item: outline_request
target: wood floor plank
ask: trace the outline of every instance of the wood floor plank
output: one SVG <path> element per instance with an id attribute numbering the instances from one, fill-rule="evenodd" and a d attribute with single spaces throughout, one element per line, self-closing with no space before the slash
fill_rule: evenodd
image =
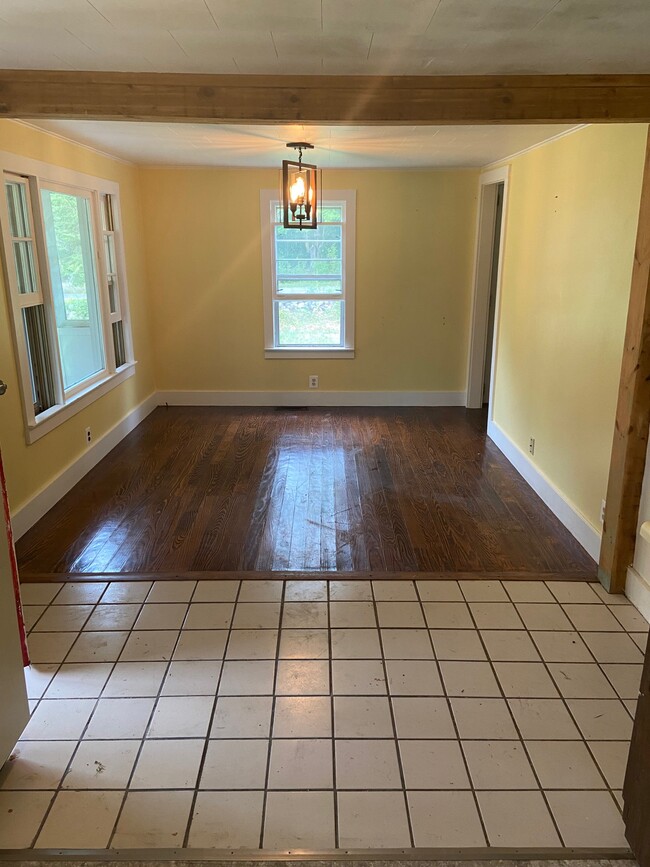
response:
<path id="1" fill-rule="evenodd" d="M 485 412 L 453 408 L 312 408 L 304 411 L 267 408 L 170 407 L 157 409 L 86 476 L 16 544 L 22 576 L 68 574 L 218 574 L 227 571 L 264 573 L 275 571 L 311 574 L 322 571 L 377 574 L 425 572 L 438 574 L 595 577 L 594 562 L 485 435 Z"/>
<path id="2" fill-rule="evenodd" d="M 362 523 L 362 508 L 356 460 L 356 446 L 351 433 L 351 427 L 343 422 L 343 418 L 337 417 L 335 421 L 337 442 L 341 444 L 343 466 L 342 470 L 343 476 L 341 483 L 345 489 L 345 494 L 341 498 L 341 508 L 337 507 L 336 519 L 338 530 L 349 542 L 349 558 L 345 565 L 341 565 L 341 569 L 355 569 L 363 571 L 370 569 L 370 562 L 368 552 L 368 540 L 366 532 L 360 533 L 356 530 Z"/>

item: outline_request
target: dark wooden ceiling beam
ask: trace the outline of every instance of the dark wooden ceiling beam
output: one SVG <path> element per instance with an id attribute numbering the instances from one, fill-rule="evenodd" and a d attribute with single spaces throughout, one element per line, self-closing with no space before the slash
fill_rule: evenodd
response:
<path id="1" fill-rule="evenodd" d="M 650 75 L 403 76 L 395 77 L 348 76 L 265 76 L 15 70 L 0 70 L 0 117 L 35 119 L 77 119 L 182 122 L 263 123 L 288 122 L 390 124 L 448 124 L 650 122 Z"/>

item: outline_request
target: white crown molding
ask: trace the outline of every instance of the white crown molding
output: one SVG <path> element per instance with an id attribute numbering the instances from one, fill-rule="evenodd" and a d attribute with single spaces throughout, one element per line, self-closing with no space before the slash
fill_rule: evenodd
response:
<path id="1" fill-rule="evenodd" d="M 49 129 L 28 121 L 19 119 L 9 118 L 11 122 L 27 127 L 41 133 L 55 138 L 65 142 L 85 149 L 105 158 L 133 167 L 137 167 L 136 163 L 114 154 L 100 149 L 94 146 Z"/>
<path id="2" fill-rule="evenodd" d="M 318 168 L 331 172 L 353 173 L 362 172 L 395 172 L 436 173 L 459 172 L 480 172 L 484 167 L 479 164 L 475 165 L 445 166 L 438 165 L 410 166 L 374 166 L 342 167 L 326 165 L 321 161 Z M 248 166 L 221 164 L 184 164 L 172 163 L 168 164 L 150 163 L 136 163 L 138 168 L 147 171 L 168 171 L 200 171 L 208 169 L 213 170 L 241 171 L 245 172 L 256 171 L 281 171 L 280 165 L 252 165 Z M 324 184 L 322 190 L 330 192 Z"/>
<path id="3" fill-rule="evenodd" d="M 481 171 L 485 171 L 501 165 L 527 153 L 545 146 L 553 142 L 576 133 L 590 126 L 592 124 L 580 124 L 568 130 L 565 130 L 550 137 L 511 154 L 510 155 L 491 162 L 481 167 Z"/>

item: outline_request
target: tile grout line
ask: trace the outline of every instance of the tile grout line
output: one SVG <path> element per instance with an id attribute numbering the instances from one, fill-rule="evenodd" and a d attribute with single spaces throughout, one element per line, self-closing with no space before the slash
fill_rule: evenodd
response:
<path id="1" fill-rule="evenodd" d="M 546 743 L 561 740 L 565 742 L 577 742 L 585 740 L 583 735 L 578 737 L 560 739 L 536 737 L 525 738 L 527 742 L 538 743 Z M 76 742 L 77 738 L 54 738 L 42 739 L 32 738 L 25 741 L 25 743 L 58 743 L 62 744 Z M 177 740 L 196 740 L 198 736 L 162 736 L 145 738 L 150 741 Z M 402 699 L 431 698 L 440 698 L 445 696 L 420 694 L 398 694 L 393 698 Z M 381 697 L 376 694 L 356 693 L 340 693 L 340 698 L 366 698 Z M 480 701 L 486 701 L 499 697 L 493 696 L 450 696 L 462 700 L 470 698 Z M 161 696 L 161 698 L 207 698 L 211 696 L 204 694 L 190 694 L 179 696 Z M 616 738 L 607 740 L 602 738 L 591 740 L 595 743 L 630 743 L 624 739 Z M 483 743 L 495 740 L 494 738 L 462 737 L 462 741 Z M 210 740 L 243 740 L 247 741 L 262 740 L 267 738 L 244 737 L 240 738 L 225 737 L 223 738 L 210 738 Z M 273 740 L 313 740 L 311 736 L 302 737 L 288 736 L 276 736 Z M 99 738 L 83 739 L 87 742 L 100 744 L 114 742 L 114 738 Z M 345 736 L 343 740 L 363 741 L 369 739 L 364 736 Z M 436 738 L 417 737 L 413 738 L 401 738 L 405 740 L 448 740 L 448 738 Z M 387 741 L 394 740 L 393 736 L 374 736 L 370 739 Z M 379 662 L 378 657 L 371 660 L 361 660 L 345 658 L 340 661 L 364 661 Z M 117 738 L 117 740 L 136 741 L 143 739 L 135 737 Z M 425 660 L 409 660 L 397 659 L 392 661 L 400 662 L 421 661 L 436 661 L 431 659 Z M 250 698 L 250 695 L 240 696 L 228 695 L 227 698 Z M 9 787 L 2 791 L 22 791 Z M 111 699 L 111 701 L 129 700 L 120 698 Z M 542 700 L 559 701 L 559 699 L 540 699 Z M 296 696 L 287 697 L 314 697 L 318 696 Z M 270 694 L 263 694 L 263 697 L 271 697 Z M 513 738 L 505 738 L 499 740 L 513 740 Z M 207 660 L 215 663 L 220 660 Z M 136 698 L 153 698 L 137 696 Z M 318 694 L 322 697 L 328 697 L 323 694 Z M 237 660 L 246 662 L 252 660 Z M 454 660 L 440 660 L 444 661 L 456 661 Z M 587 701 L 598 701 L 596 699 Z M 465 662 L 468 660 L 459 660 Z"/>
<path id="2" fill-rule="evenodd" d="M 282 580 L 282 586 L 280 604 L 280 611 L 278 623 L 272 690 L 271 712 L 269 726 L 267 756 L 265 777 L 262 806 L 260 835 L 259 840 L 259 849 L 263 849 L 269 784 L 270 776 L 273 733 L 277 695 L 276 696 L 279 664 L 280 646 L 283 625 L 286 590 L 286 581 Z"/>
<path id="3" fill-rule="evenodd" d="M 334 845 L 337 850 L 340 846 L 337 776 L 336 757 L 336 728 L 334 698 L 333 669 L 333 647 L 331 617 L 331 581 L 326 581 L 328 647 L 329 657 L 328 661 L 330 693 L 329 697 L 330 707 L 330 719 L 331 731 L 333 802 L 334 834 Z"/>
<path id="4" fill-rule="evenodd" d="M 63 654 L 63 658 L 57 662 L 30 662 L 30 666 L 45 665 L 57 665 L 57 668 L 51 680 L 53 680 L 74 649 L 79 639 L 85 633 L 85 628 L 99 606 L 106 603 L 102 603 L 102 601 L 112 583 L 124 583 L 109 581 L 105 582 L 93 582 L 81 583 L 77 586 L 84 587 L 91 583 L 102 583 L 106 585 L 100 595 L 99 599 L 94 603 L 74 602 L 55 605 L 56 599 L 67 585 L 64 584 L 57 590 L 52 599 L 45 607 L 45 609 L 29 631 L 27 633 L 27 641 L 29 650 L 29 640 L 34 632 L 36 636 L 53 635 L 73 635 L 75 636 L 68 650 Z M 87 616 L 80 627 L 76 629 L 62 630 L 55 630 L 36 632 L 35 627 L 42 617 L 51 606 L 55 606 L 56 609 L 80 605 L 91 605 L 93 610 Z M 129 629 L 121 629 L 119 630 L 93 630 L 93 632 L 125 632 L 127 636 L 131 634 Z M 40 698 L 36 699 L 35 710 L 49 688 L 51 681 L 50 681 L 44 691 Z M 138 604 L 141 609 L 145 602 L 145 599 L 138 603 L 107 603 L 116 605 L 125 604 Z M 117 662 L 123 650 L 124 644 L 119 652 Z M 87 664 L 84 662 L 76 662 L 80 665 Z M 30 718 L 32 717 L 34 711 L 31 711 Z M 88 664 L 93 664 L 97 661 L 92 661 Z M 139 617 L 140 609 L 137 613 Z M 90 630 L 85 634 L 90 634 Z M 57 699 L 47 699 L 50 700 L 59 700 Z M 73 584 L 76 582 L 69 582 Z"/>
<path id="5" fill-rule="evenodd" d="M 582 630 L 577 627 L 571 617 L 564 609 L 564 604 L 574 604 L 585 605 L 598 603 L 561 603 L 546 582 L 541 582 L 553 597 L 555 603 L 537 603 L 541 604 L 556 604 L 560 606 L 563 612 L 573 627 L 573 631 L 580 639 L 592 661 L 588 662 L 566 662 L 566 664 L 577 665 L 596 665 L 600 670 L 615 693 L 615 699 L 605 699 L 619 702 L 633 722 L 633 717 L 612 681 L 602 666 L 606 664 L 642 665 L 642 663 L 601 663 L 596 657 L 591 648 L 584 639 L 584 634 L 613 635 L 625 635 L 630 637 L 630 633 L 622 625 L 622 630 L 596 630 L 588 629 Z M 563 665 L 562 661 L 555 662 L 547 661 L 534 635 L 541 632 L 552 634 L 559 630 L 545 629 L 532 630 L 524 622 L 524 628 L 533 643 L 548 674 L 558 691 L 559 695 L 572 719 L 575 723 L 582 739 L 589 750 L 590 754 L 589 742 L 583 734 L 580 726 L 557 683 L 556 679 L 550 669 L 550 664 Z M 611 607 L 602 599 L 598 597 L 601 604 L 611 612 Z M 581 700 L 595 701 L 603 700 L 595 697 L 590 697 Z M 570 630 L 562 631 L 565 635 L 571 634 Z M 510 596 L 506 586 L 505 591 Z M 513 599 L 513 605 L 517 606 Z"/>
<path id="6" fill-rule="evenodd" d="M 615 697 L 603 699 L 596 697 L 579 698 L 575 700 L 592 701 L 615 701 L 623 706 L 626 713 L 633 719 L 621 696 L 584 638 L 584 634 L 629 635 L 628 631 L 621 625 L 621 630 L 602 630 L 582 629 L 578 628 L 571 616 L 565 609 L 565 605 L 573 604 L 578 605 L 595 605 L 600 604 L 613 614 L 605 600 L 598 597 L 598 602 L 561 602 L 545 580 L 543 584 L 553 597 L 554 602 L 545 604 L 557 604 L 569 621 L 574 630 L 558 630 L 568 636 L 572 632 L 578 636 L 592 660 L 591 662 L 566 662 L 567 665 L 595 665 L 600 670 L 615 693 Z M 524 622 L 524 628 L 538 651 L 540 660 L 553 684 L 557 690 L 559 697 L 580 735 L 580 739 L 573 739 L 569 742 L 583 743 L 605 785 L 605 789 L 547 789 L 547 791 L 583 791 L 608 792 L 619 813 L 623 813 L 614 793 L 621 790 L 610 785 L 591 747 L 590 742 L 584 734 L 580 725 L 550 668 L 550 663 L 546 659 L 535 637 L 534 632 L 559 632 L 555 630 L 531 630 Z M 628 741 L 607 740 L 599 742 L 611 743 Z M 552 664 L 563 665 L 560 661 Z M 527 739 L 532 741 L 537 739 Z"/>
<path id="7" fill-rule="evenodd" d="M 66 585 L 64 581 L 59 588 L 54 594 L 52 598 L 48 603 L 44 605 L 44 609 L 34 622 L 31 627 L 27 632 L 29 634 L 34 631 L 36 627 L 44 615 L 46 613 L 57 597 L 62 591 Z M 95 606 L 98 603 L 94 603 Z"/>
<path id="8" fill-rule="evenodd" d="M 583 743 L 599 774 L 605 785 L 605 790 L 614 802 L 617 811 L 622 815 L 622 810 L 607 779 L 604 774 L 597 759 L 590 746 L 589 740 L 585 736 L 577 718 L 572 711 L 567 699 L 564 694 L 552 672 L 546 659 L 535 641 L 533 634 L 529 632 L 530 639 L 538 650 L 541 661 L 547 674 L 556 688 L 565 709 L 569 715 L 581 737 L 581 743 Z M 562 607 L 562 611 L 569 620 L 575 631 L 580 638 L 597 667 L 601 670 L 600 665 L 597 660 L 591 649 L 583 639 L 581 630 L 577 629 L 569 614 Z M 620 703 L 625 707 L 616 690 L 610 682 L 603 670 L 602 672 L 612 687 Z M 552 591 L 549 586 L 547 589 L 552 593 Z M 618 632 L 610 634 L 622 634 Z M 582 663 L 586 665 L 591 663 Z M 604 606 L 604 601 L 601 602 Z M 561 665 L 561 663 L 555 663 Z M 594 700 L 600 700 L 596 698 Z"/>
<path id="9" fill-rule="evenodd" d="M 493 661 L 490 656 L 470 605 L 464 591 L 462 585 L 459 581 L 459 587 L 475 629 L 484 651 L 493 676 L 503 700 L 511 717 L 521 745 L 539 789 L 559 840 L 562 846 L 566 847 L 563 837 L 545 792 L 526 746 L 521 730 L 512 712 Z M 508 595 L 501 581 L 498 581 L 499 587 Z M 474 779 L 469 779 L 474 789 Z"/>
<path id="10" fill-rule="evenodd" d="M 70 758 L 56 787 L 53 791 L 53 795 L 33 838 L 30 848 L 34 847 L 51 813 L 59 794 L 63 791 L 67 791 L 63 785 L 79 749 L 84 735 L 91 721 L 101 697 L 104 688 L 117 664 L 117 659 L 112 664 L 103 686 L 98 695 L 94 700 L 94 706 L 72 750 Z M 79 638 L 83 635 L 84 629 L 100 604 L 102 598 L 110 586 L 108 581 L 96 602 L 92 603 L 92 609 L 83 622 L 77 633 L 77 636 L 59 664 L 52 678 L 43 693 L 38 703 L 45 697 L 55 678 L 61 671 L 68 657 L 72 652 Z M 64 589 L 65 583 L 55 594 L 45 610 L 49 610 L 50 606 L 54 604 L 56 599 Z M 87 664 L 92 665 L 97 664 L 92 662 Z"/>
<path id="11" fill-rule="evenodd" d="M 414 581 L 415 591 L 420 608 L 421 614 L 424 620 L 425 628 L 432 651 L 447 708 L 456 736 L 460 752 L 472 795 L 482 832 L 487 846 L 491 846 L 487 831 L 487 827 L 484 820 L 476 791 L 474 787 L 467 758 L 463 749 L 459 729 L 445 681 L 443 677 L 440 662 L 428 623 L 422 599 L 417 581 Z M 456 582 L 460 591 L 460 585 Z"/>
<path id="12" fill-rule="evenodd" d="M 380 621 L 377 606 L 377 600 L 375 594 L 374 584 L 371 580 L 370 585 L 373 609 L 380 646 L 381 654 L 381 661 L 386 687 L 386 694 L 393 732 L 393 739 L 401 782 L 402 794 L 403 795 L 407 824 L 411 847 L 415 849 L 414 835 L 408 799 L 406 783 L 393 706 L 388 673 L 381 632 Z"/>
<path id="13" fill-rule="evenodd" d="M 540 657 L 547 673 L 556 687 L 566 710 L 581 736 L 584 745 L 605 785 L 605 789 L 595 791 L 607 791 L 614 802 L 616 808 L 621 815 L 622 809 L 618 802 L 614 793 L 616 790 L 609 783 L 592 748 L 588 739 L 584 734 L 577 718 L 572 711 L 567 699 L 562 692 L 544 656 L 540 650 Z M 631 717 L 628 710 L 613 683 L 589 646 L 583 639 L 583 633 L 592 631 L 590 630 L 581 630 L 577 628 L 570 614 L 566 612 L 563 605 L 557 600 L 566 616 L 583 643 L 597 668 L 600 670 L 615 693 L 616 699 L 604 699 L 607 700 L 615 700 L 622 705 L 626 713 Z M 599 634 L 612 634 L 617 635 L 624 634 L 629 635 L 623 626 L 621 631 L 603 631 Z M 607 606 L 605 600 L 600 600 L 603 606 L 609 611 L 609 606 Z M 550 592 L 557 598 L 550 587 L 544 582 Z M 536 647 L 537 645 L 533 635 L 529 634 Z M 612 743 L 616 741 L 605 741 L 608 743 Z M 594 698 L 597 701 L 602 699 Z M 613 612 L 610 612 L 614 617 Z"/>
<path id="14" fill-rule="evenodd" d="M 189 611 L 190 602 L 188 602 L 186 611 L 171 652 L 156 692 L 155 696 L 146 696 L 154 699 L 136 754 L 135 760 L 129 774 L 123 793 L 123 797 L 105 848 L 109 849 L 116 833 L 130 791 L 130 787 L 146 741 L 146 735 L 149 729 L 157 708 L 159 699 L 161 695 L 173 661 L 174 654 L 182 633 L 182 626 Z M 137 615 L 129 632 L 129 638 L 135 630 L 135 626 L 146 601 L 156 585 L 154 580 Z M 196 591 L 197 581 L 190 595 L 190 601 Z"/>
<path id="15" fill-rule="evenodd" d="M 176 638 L 172 652 L 165 670 L 165 674 L 162 679 L 157 695 L 153 697 L 153 704 L 148 723 L 144 733 L 141 738 L 128 738 L 124 740 L 135 741 L 139 740 L 142 742 L 133 766 L 131 776 L 132 777 L 139 758 L 140 752 L 145 741 L 147 740 L 146 735 L 150 728 L 153 717 L 155 715 L 168 672 L 173 660 L 174 654 L 181 636 L 198 630 L 184 630 L 182 623 L 179 629 L 170 630 L 150 629 L 136 629 L 137 615 L 131 626 L 128 630 L 112 629 L 97 631 L 109 635 L 119 632 L 125 632 L 127 637 L 120 650 L 117 656 L 117 660 L 113 661 L 111 667 L 111 671 L 108 675 L 100 693 L 96 698 L 89 699 L 94 701 L 94 706 L 84 727 L 81 735 L 72 739 L 68 738 L 50 739 L 51 740 L 66 742 L 72 740 L 75 744 L 71 758 L 68 763 L 67 768 L 57 787 L 53 792 L 49 789 L 45 790 L 31 790 L 34 791 L 45 791 L 52 792 L 52 797 L 48 808 L 37 833 L 36 840 L 41 832 L 54 803 L 58 795 L 63 788 L 63 782 L 69 772 L 70 766 L 74 760 L 81 743 L 87 743 L 84 739 L 84 735 L 93 719 L 105 688 L 116 666 L 119 662 L 129 641 L 134 634 L 147 635 L 147 633 L 163 631 L 176 632 Z M 97 602 L 91 604 L 92 610 L 88 615 L 81 628 L 74 632 L 76 637 L 68 650 L 64 655 L 62 661 L 53 664 L 54 672 L 51 677 L 46 686 L 41 697 L 35 700 L 35 709 L 43 701 L 48 703 L 58 701 L 70 700 L 63 696 L 60 698 L 46 698 L 47 691 L 51 688 L 52 683 L 57 674 L 59 673 L 73 651 L 79 640 L 84 634 L 84 629 L 92 615 L 97 609 L 112 583 L 119 583 L 119 581 L 113 582 L 108 581 Z M 590 788 L 578 789 L 578 791 L 597 791 L 595 792 L 609 791 L 611 796 L 614 800 L 618 811 L 620 812 L 620 808 L 614 794 L 618 790 L 609 785 L 597 761 L 589 748 L 589 743 L 583 735 L 579 726 L 577 726 L 579 737 L 573 740 L 577 742 L 581 742 L 585 743 L 599 771 L 601 778 L 604 778 L 605 788 L 594 789 Z M 581 641 L 584 641 L 583 636 L 586 632 L 592 632 L 595 634 L 599 634 L 631 635 L 621 623 L 622 629 L 612 630 L 586 630 L 583 632 L 576 628 L 570 616 L 564 610 L 563 604 L 556 599 L 552 604 L 561 609 L 573 627 L 574 634 L 578 635 Z M 333 662 L 332 653 L 332 640 L 331 623 L 329 611 L 330 594 L 329 591 L 331 580 L 339 580 L 331 578 L 327 582 L 328 594 L 328 643 L 330 650 L 330 698 L 332 719 L 334 715 L 333 710 L 332 667 Z M 582 663 L 585 665 L 596 665 L 606 679 L 613 687 L 616 697 L 612 700 L 622 704 L 627 715 L 631 717 L 631 713 L 618 693 L 612 682 L 605 672 L 602 664 L 596 659 L 595 662 Z M 46 605 L 44 610 L 34 624 L 30 633 L 33 631 L 37 624 L 51 606 L 55 608 L 64 608 L 68 605 L 79 605 L 88 603 L 77 603 L 73 602 L 58 606 L 54 604 L 55 600 L 62 591 L 63 587 L 60 587 L 56 592 L 51 602 Z M 382 651 L 382 663 L 384 667 L 385 676 L 387 675 L 386 666 L 386 660 L 383 649 L 382 631 L 378 623 L 378 614 L 376 604 L 374 604 L 375 616 L 375 621 L 377 624 L 377 631 L 380 639 Z M 530 629 L 523 623 L 521 629 L 508 629 L 499 631 L 516 633 L 517 632 L 525 632 L 533 642 L 539 652 L 539 648 Z M 472 621 L 475 625 L 473 630 L 478 636 L 481 642 L 481 646 L 486 647 L 483 638 L 483 630 L 479 629 L 469 603 L 466 601 L 472 617 Z M 277 678 L 277 668 L 279 664 L 279 642 L 283 631 L 280 627 L 278 630 L 276 649 L 274 683 Z M 389 692 L 388 696 L 393 720 L 393 726 L 394 734 L 393 738 L 388 737 L 380 740 L 392 740 L 397 743 L 399 743 L 393 715 L 393 698 Z M 551 682 L 555 682 L 547 663 L 540 651 L 541 660 L 549 677 L 551 678 Z M 147 789 L 143 790 L 137 789 L 132 791 L 160 791 L 164 792 L 181 791 L 187 791 L 184 789 Z M 192 598 L 193 598 L 199 583 L 196 583 L 191 595 L 190 600 L 186 605 L 186 610 L 185 619 L 187 619 Z M 227 648 L 227 643 L 224 651 L 219 674 L 219 682 L 223 673 L 223 666 L 226 660 Z M 519 734 L 520 739 L 530 762 L 530 757 L 525 746 L 525 742 L 518 727 L 515 722 L 515 727 Z M 236 606 L 233 602 L 233 614 L 228 632 L 228 641 L 233 628 L 233 623 Z M 567 700 L 560 693 L 560 699 L 564 704 L 571 718 L 574 719 L 573 715 L 567 705 Z M 66 791 L 105 791 L 102 789 L 82 788 L 84 789 L 66 789 Z M 213 716 L 216 709 L 216 705 L 218 701 L 218 686 L 214 696 L 213 707 Z M 200 776 L 200 771 L 194 790 L 194 802 L 199 793 L 199 789 L 198 784 Z M 68 631 L 58 631 L 50 633 L 44 632 L 35 634 L 44 635 L 48 634 L 57 635 L 66 634 Z M 140 614 L 143 608 L 147 604 L 146 600 L 138 603 L 138 614 Z M 189 834 L 192 820 L 192 811 L 190 811 L 187 828 L 187 834 Z M 171 600 L 158 603 L 154 603 L 152 599 L 152 604 L 157 604 L 163 606 L 167 604 L 175 604 Z M 205 736 L 206 744 L 204 749 L 207 749 L 207 744 L 210 740 L 210 728 Z M 587 645 L 587 652 L 590 658 L 595 659 L 590 647 Z M 124 801 L 121 808 L 113 830 L 113 834 L 122 812 Z M 115 700 L 128 700 L 128 696 L 115 696 Z M 128 662 L 147 662 L 155 660 L 142 659 L 144 660 L 128 660 Z M 431 631 L 427 626 L 426 630 L 429 634 L 429 642 L 433 644 Z M 270 750 L 267 759 L 267 777 L 270 766 Z M 434 658 L 439 671 L 440 667 L 434 647 Z M 127 785 L 123 792 L 124 798 L 125 799 L 130 790 Z M 269 789 L 268 778 L 264 795 L 265 801 Z M 150 741 L 167 740 L 171 738 L 149 738 Z M 414 791 L 436 791 L 438 790 L 425 788 L 426 789 L 414 789 Z M 132 604 L 125 599 L 124 603 L 110 603 L 111 605 Z M 90 666 L 96 664 L 95 662 L 86 663 L 80 662 L 80 666 L 86 665 Z M 566 635 L 571 634 L 571 630 L 564 630 L 560 633 Z M 488 740 L 490 739 L 471 738 L 467 738 L 468 741 L 475 740 Z M 547 632 L 552 633 L 556 630 L 536 630 L 539 632 Z M 401 582 L 407 587 L 413 582 L 409 581 Z M 505 700 L 510 713 L 512 713 L 508 699 Z M 536 778 L 538 778 L 531 760 L 531 767 Z M 531 741 L 544 741 L 545 739 L 530 738 Z M 230 791 L 227 789 L 221 790 L 215 789 L 205 790 L 208 791 Z M 178 740 L 186 740 L 197 739 L 188 737 L 186 738 L 178 738 Z M 447 630 L 443 629 L 440 631 L 453 631 L 453 627 L 447 627 Z M 105 738 L 107 739 L 92 739 L 100 741 L 109 741 L 113 739 Z M 489 654 L 486 655 L 491 665 L 493 662 Z M 209 629 L 209 632 L 225 631 L 223 630 Z M 410 821 L 410 815 L 407 802 L 407 816 Z M 334 762 L 333 773 L 335 773 L 335 752 L 333 756 Z M 272 729 L 269 735 L 269 739 L 272 744 Z M 599 604 L 597 603 L 574 603 L 583 605 L 590 604 Z M 401 757 L 398 749 L 398 760 L 401 764 Z M 452 720 L 455 724 L 455 718 L 450 710 Z M 403 790 L 406 798 L 406 788 L 403 783 Z M 513 790 L 502 790 L 505 791 L 521 791 L 521 789 L 515 789 Z M 424 607 L 420 598 L 420 610 Z M 549 812 L 554 820 L 553 814 L 549 806 Z M 479 809 L 479 817 L 482 824 L 482 817 Z M 273 702 L 275 705 L 275 688 L 274 690 Z M 604 600 L 598 600 L 601 604 L 605 605 Z M 441 682 L 444 689 L 444 681 L 441 676 Z M 597 701 L 600 699 L 594 698 L 587 700 Z M 332 739 L 334 748 L 334 727 Z M 289 628 L 285 631 L 291 632 L 293 628 Z M 544 789 L 540 787 L 540 791 L 544 794 Z M 487 628 L 486 632 L 495 631 Z M 446 703 L 450 704 L 448 695 Z M 497 676 L 497 682 L 500 687 L 500 682 Z M 331 791 L 328 789 L 318 790 L 321 791 Z M 373 599 L 375 599 L 373 583 Z M 512 602 L 516 609 L 517 603 Z M 357 740 L 366 740 L 366 738 L 360 738 Z M 283 582 L 283 589 L 287 584 Z M 416 592 L 419 599 L 419 591 L 416 591 Z M 334 784 L 334 789 L 336 792 L 336 784 Z M 492 669 L 496 673 L 493 664 Z M 256 790 L 244 790 L 247 791 L 258 791 Z M 475 801 L 476 799 L 476 793 L 474 792 Z M 628 663 L 621 663 L 622 666 Z M 34 742 L 40 739 L 33 739 Z M 346 627 L 351 629 L 354 631 L 352 627 Z M 357 693 L 352 693 L 352 695 L 357 695 Z M 78 696 L 73 696 L 74 700 Z M 335 800 L 335 810 L 336 808 L 336 798 Z M 359 630 L 363 627 L 357 627 Z M 352 657 L 356 659 L 361 657 Z M 539 603 L 542 604 L 550 604 L 548 603 Z M 358 791 L 366 791 L 364 790 L 355 790 Z M 292 627 L 297 629 L 300 627 Z M 96 660 L 99 662 L 104 660 Z M 459 743 L 460 739 L 457 735 Z M 287 577 L 286 581 L 290 580 Z M 463 598 L 466 598 L 463 593 Z M 109 607 L 107 602 L 106 607 Z M 372 656 L 371 659 L 376 659 Z M 629 664 L 634 666 L 634 663 Z M 505 698 L 505 693 L 502 694 Z M 463 760 L 465 761 L 464 753 Z M 304 601 L 299 599 L 298 601 Z M 110 660 L 105 661 L 110 662 Z"/>
<path id="16" fill-rule="evenodd" d="M 232 613 L 223 650 L 223 654 L 215 688 L 214 699 L 207 727 L 201 756 L 198 767 L 186 825 L 181 848 L 188 848 L 189 840 L 194 819 L 194 813 L 200 789 L 200 785 L 210 744 L 210 735 L 216 714 L 219 697 L 219 692 L 227 657 L 228 648 L 233 629 L 233 625 L 243 582 L 239 580 L 232 606 Z M 193 598 L 200 584 L 197 580 L 191 599 Z M 191 601 L 188 607 L 188 616 L 189 616 Z M 182 634 L 182 628 L 178 636 Z"/>
<path id="17" fill-rule="evenodd" d="M 419 792 L 435 792 L 446 793 L 462 791 L 471 792 L 471 787 L 459 788 L 446 788 L 438 786 L 429 787 L 416 786 L 408 788 L 408 791 Z M 301 793 L 320 792 L 329 793 L 333 790 L 329 787 L 311 787 L 306 789 L 288 788 L 269 788 L 270 792 L 283 794 L 291 792 Z M 128 792 L 148 793 L 185 792 L 193 790 L 186 788 L 159 787 L 146 788 L 130 788 Z M 201 789 L 199 793 L 206 792 L 261 792 L 261 788 L 221 788 L 213 786 Z M 506 787 L 498 789 L 481 789 L 480 792 L 538 792 L 537 786 L 530 786 L 525 788 L 517 787 Z M 551 788 L 546 791 L 561 792 L 583 792 L 606 793 L 606 789 L 602 787 L 592 787 L 569 789 Z M 377 791 L 399 793 L 401 788 L 388 788 L 374 789 L 353 787 L 340 790 L 344 792 L 368 793 Z M 106 789 L 90 787 L 64 790 L 77 793 L 94 792 L 108 792 L 123 793 L 121 788 Z M 34 788 L 35 789 L 5 790 L 1 791 L 16 794 L 26 792 L 34 792 L 49 793 L 54 790 Z M 431 740 L 435 742 L 452 742 L 454 738 L 439 738 L 437 739 L 408 739 L 415 742 L 425 740 Z M 513 738 L 501 741 L 505 743 L 517 742 Z M 393 739 L 385 738 L 383 740 L 388 741 Z M 251 739 L 255 740 L 267 740 L 265 739 Z M 222 739 L 226 741 L 234 739 Z"/>
<path id="18" fill-rule="evenodd" d="M 622 809 L 616 798 L 614 792 L 619 790 L 610 785 L 591 746 L 591 742 L 583 732 L 578 719 L 572 710 L 568 702 L 568 698 L 564 696 L 553 675 L 548 663 L 535 640 L 534 635 L 530 632 L 530 637 L 539 652 L 540 659 L 557 690 L 561 701 L 580 736 L 580 740 L 574 739 L 566 742 L 583 743 L 605 785 L 605 789 L 591 789 L 587 791 L 607 791 L 614 801 L 617 810 L 622 814 Z M 573 700 L 588 701 L 611 701 L 621 705 L 627 715 L 631 717 L 629 711 L 609 680 L 607 679 L 616 694 L 615 698 L 577 698 Z M 594 663 L 566 663 L 570 664 L 579 664 L 590 665 L 594 664 L 600 668 L 600 664 L 589 647 L 584 640 L 580 631 L 575 630 L 582 641 L 588 652 L 592 657 Z M 609 739 L 605 741 L 593 739 L 597 742 L 609 743 L 624 742 L 629 744 L 629 741 L 620 741 Z M 602 671 L 603 675 L 607 678 L 606 672 Z M 561 661 L 553 664 L 562 665 Z M 620 634 L 618 633 L 603 633 L 607 634 Z M 532 741 L 535 739 L 527 739 Z"/>

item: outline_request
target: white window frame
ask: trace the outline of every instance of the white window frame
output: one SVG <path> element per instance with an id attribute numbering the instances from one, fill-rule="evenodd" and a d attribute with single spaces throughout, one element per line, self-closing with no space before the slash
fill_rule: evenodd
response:
<path id="1" fill-rule="evenodd" d="M 343 342 L 341 346 L 308 346 L 282 347 L 275 344 L 276 325 L 274 318 L 274 300 L 290 300 L 313 299 L 315 295 L 276 295 L 276 280 L 275 251 L 274 237 L 275 208 L 281 201 L 277 190 L 260 190 L 260 214 L 261 218 L 263 285 L 265 358 L 354 358 L 355 296 L 355 245 L 356 223 L 356 190 L 323 190 L 321 206 L 345 204 L 345 216 L 342 236 L 343 242 L 342 254 L 343 264 L 343 294 L 337 297 L 344 303 L 343 330 Z M 301 230 L 308 234 L 309 230 Z"/>
<path id="2" fill-rule="evenodd" d="M 4 279 L 13 323 L 12 329 L 22 401 L 26 443 L 33 443 L 133 375 L 135 370 L 130 322 L 128 292 L 123 246 L 119 188 L 118 183 L 10 153 L 0 151 L 0 230 L 2 237 Z M 52 363 L 57 403 L 37 415 L 34 410 L 30 372 L 30 363 L 21 309 L 32 304 L 44 304 L 52 311 L 53 303 L 42 214 L 41 187 L 62 189 L 88 198 L 91 205 L 91 218 L 105 361 L 105 369 L 71 389 L 64 389 L 60 357 L 56 335 L 52 335 Z M 34 253 L 38 291 L 30 294 L 19 294 L 14 263 L 8 209 L 4 184 L 8 175 L 25 181 L 35 249 Z M 112 329 L 114 316 L 110 314 L 101 212 L 101 197 L 106 194 L 112 197 L 115 226 L 115 244 L 120 314 L 123 324 L 127 362 L 116 368 Z"/>

